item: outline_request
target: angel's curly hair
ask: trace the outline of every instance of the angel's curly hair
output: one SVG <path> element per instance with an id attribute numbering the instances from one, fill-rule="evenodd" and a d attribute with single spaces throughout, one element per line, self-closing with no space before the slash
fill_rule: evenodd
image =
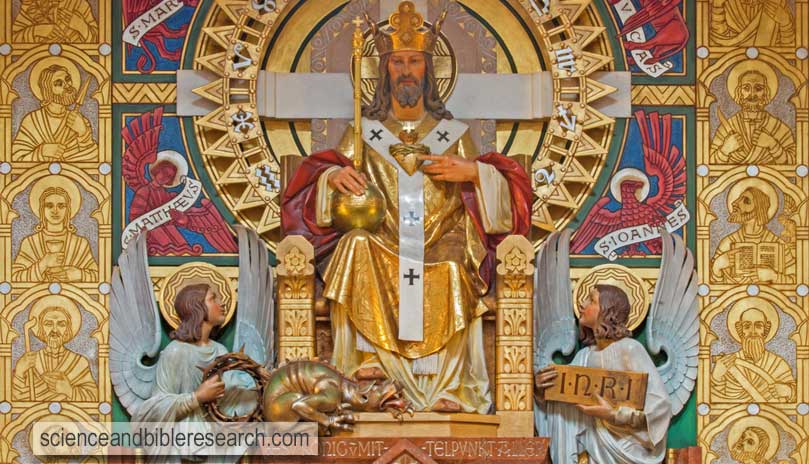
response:
<path id="1" fill-rule="evenodd" d="M 168 335 L 173 340 L 190 343 L 194 343 L 200 340 L 202 335 L 201 330 L 202 322 L 207 320 L 208 309 L 205 300 L 207 293 L 210 288 L 208 284 L 202 283 L 187 286 L 181 289 L 176 296 L 174 304 L 175 310 L 180 322 L 179 326 Z"/>
<path id="2" fill-rule="evenodd" d="M 619 340 L 632 335 L 627 325 L 631 307 L 626 293 L 618 287 L 612 285 L 600 284 L 595 286 L 599 297 L 599 309 L 598 325 L 594 330 L 580 325 L 580 335 L 583 345 L 589 346 L 595 344 L 597 339 Z"/>

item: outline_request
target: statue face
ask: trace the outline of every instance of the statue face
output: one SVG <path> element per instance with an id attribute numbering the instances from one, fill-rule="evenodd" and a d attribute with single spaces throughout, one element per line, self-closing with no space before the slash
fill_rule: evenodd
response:
<path id="1" fill-rule="evenodd" d="M 57 348 L 63 345 L 66 334 L 69 326 L 69 322 L 64 314 L 60 311 L 54 310 L 45 311 L 41 318 L 41 326 L 42 333 L 46 336 L 49 347 L 53 348 Z"/>
<path id="2" fill-rule="evenodd" d="M 62 195 L 56 194 L 47 195 L 43 200 L 44 212 L 44 217 L 41 219 L 52 225 L 64 225 L 66 216 L 68 214 L 67 201 Z"/>
<path id="3" fill-rule="evenodd" d="M 738 94 L 741 101 L 738 103 L 746 109 L 760 109 L 766 106 L 768 89 L 766 79 L 761 75 L 757 73 L 748 73 L 741 78 L 739 82 Z"/>
<path id="4" fill-rule="evenodd" d="M 427 69 L 426 58 L 422 52 L 410 51 L 400 51 L 392 53 L 388 62 L 388 72 L 389 72 L 392 94 L 403 107 L 412 107 L 417 105 L 423 94 L 424 82 Z"/>
<path id="5" fill-rule="evenodd" d="M 205 299 L 205 302 L 208 313 L 207 314 L 207 320 L 214 326 L 218 326 L 224 323 L 225 319 L 225 312 L 221 306 L 221 302 L 217 293 L 210 289 L 208 289 Z"/>
<path id="6" fill-rule="evenodd" d="M 589 328 L 594 328 L 598 323 L 598 319 L 600 310 L 599 294 L 597 288 L 592 288 L 586 301 L 580 303 L 580 324 Z"/>
<path id="7" fill-rule="evenodd" d="M 767 321 L 765 316 L 759 309 L 750 309 L 743 313 L 741 317 L 741 335 L 744 338 L 759 337 L 764 337 L 767 330 Z"/>

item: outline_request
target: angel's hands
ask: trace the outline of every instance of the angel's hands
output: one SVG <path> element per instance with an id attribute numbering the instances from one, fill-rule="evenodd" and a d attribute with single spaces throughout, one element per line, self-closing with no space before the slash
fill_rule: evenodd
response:
<path id="1" fill-rule="evenodd" d="M 537 373 L 535 375 L 535 398 L 540 403 L 544 403 L 545 400 L 544 395 L 545 390 L 551 387 L 555 384 L 555 380 L 558 376 L 558 372 L 553 364 L 542 369 Z"/>
<path id="2" fill-rule="evenodd" d="M 217 374 L 204 381 L 197 389 L 194 393 L 197 400 L 200 404 L 205 404 L 216 400 L 224 396 L 225 391 L 225 387 L 224 383 Z"/>
<path id="3" fill-rule="evenodd" d="M 595 393 L 595 398 L 599 404 L 589 406 L 581 405 L 577 405 L 577 408 L 585 414 L 597 418 L 608 421 L 613 417 L 615 410 L 609 402 L 599 395 Z"/>

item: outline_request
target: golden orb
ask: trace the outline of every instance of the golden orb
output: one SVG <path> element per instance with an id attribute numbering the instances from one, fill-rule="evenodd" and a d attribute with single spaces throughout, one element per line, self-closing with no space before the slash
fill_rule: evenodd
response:
<path id="1" fill-rule="evenodd" d="M 364 229 L 372 232 L 380 225 L 384 218 L 386 209 L 386 202 L 380 190 L 369 183 L 363 195 L 356 195 L 352 193 L 344 194 L 340 192 L 334 192 L 332 202 L 332 218 L 334 227 L 341 231 L 346 232 L 355 229 Z"/>

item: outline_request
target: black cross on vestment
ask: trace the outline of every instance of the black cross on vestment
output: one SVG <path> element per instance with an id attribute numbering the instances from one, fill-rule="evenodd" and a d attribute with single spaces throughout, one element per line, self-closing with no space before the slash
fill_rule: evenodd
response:
<path id="1" fill-rule="evenodd" d="M 381 129 L 376 130 L 372 129 L 371 130 L 371 140 L 382 140 L 382 137 L 381 137 L 383 130 Z"/>
<path id="2" fill-rule="evenodd" d="M 440 131 L 436 133 L 439 135 L 439 141 L 442 142 L 448 142 L 449 140 L 449 132 L 447 131 Z"/>
<path id="3" fill-rule="evenodd" d="M 409 273 L 403 276 L 404 278 L 409 279 L 409 285 L 412 286 L 414 285 L 414 280 L 416 280 L 420 278 L 420 276 L 419 275 L 414 273 L 414 269 L 410 267 L 409 272 Z"/>

